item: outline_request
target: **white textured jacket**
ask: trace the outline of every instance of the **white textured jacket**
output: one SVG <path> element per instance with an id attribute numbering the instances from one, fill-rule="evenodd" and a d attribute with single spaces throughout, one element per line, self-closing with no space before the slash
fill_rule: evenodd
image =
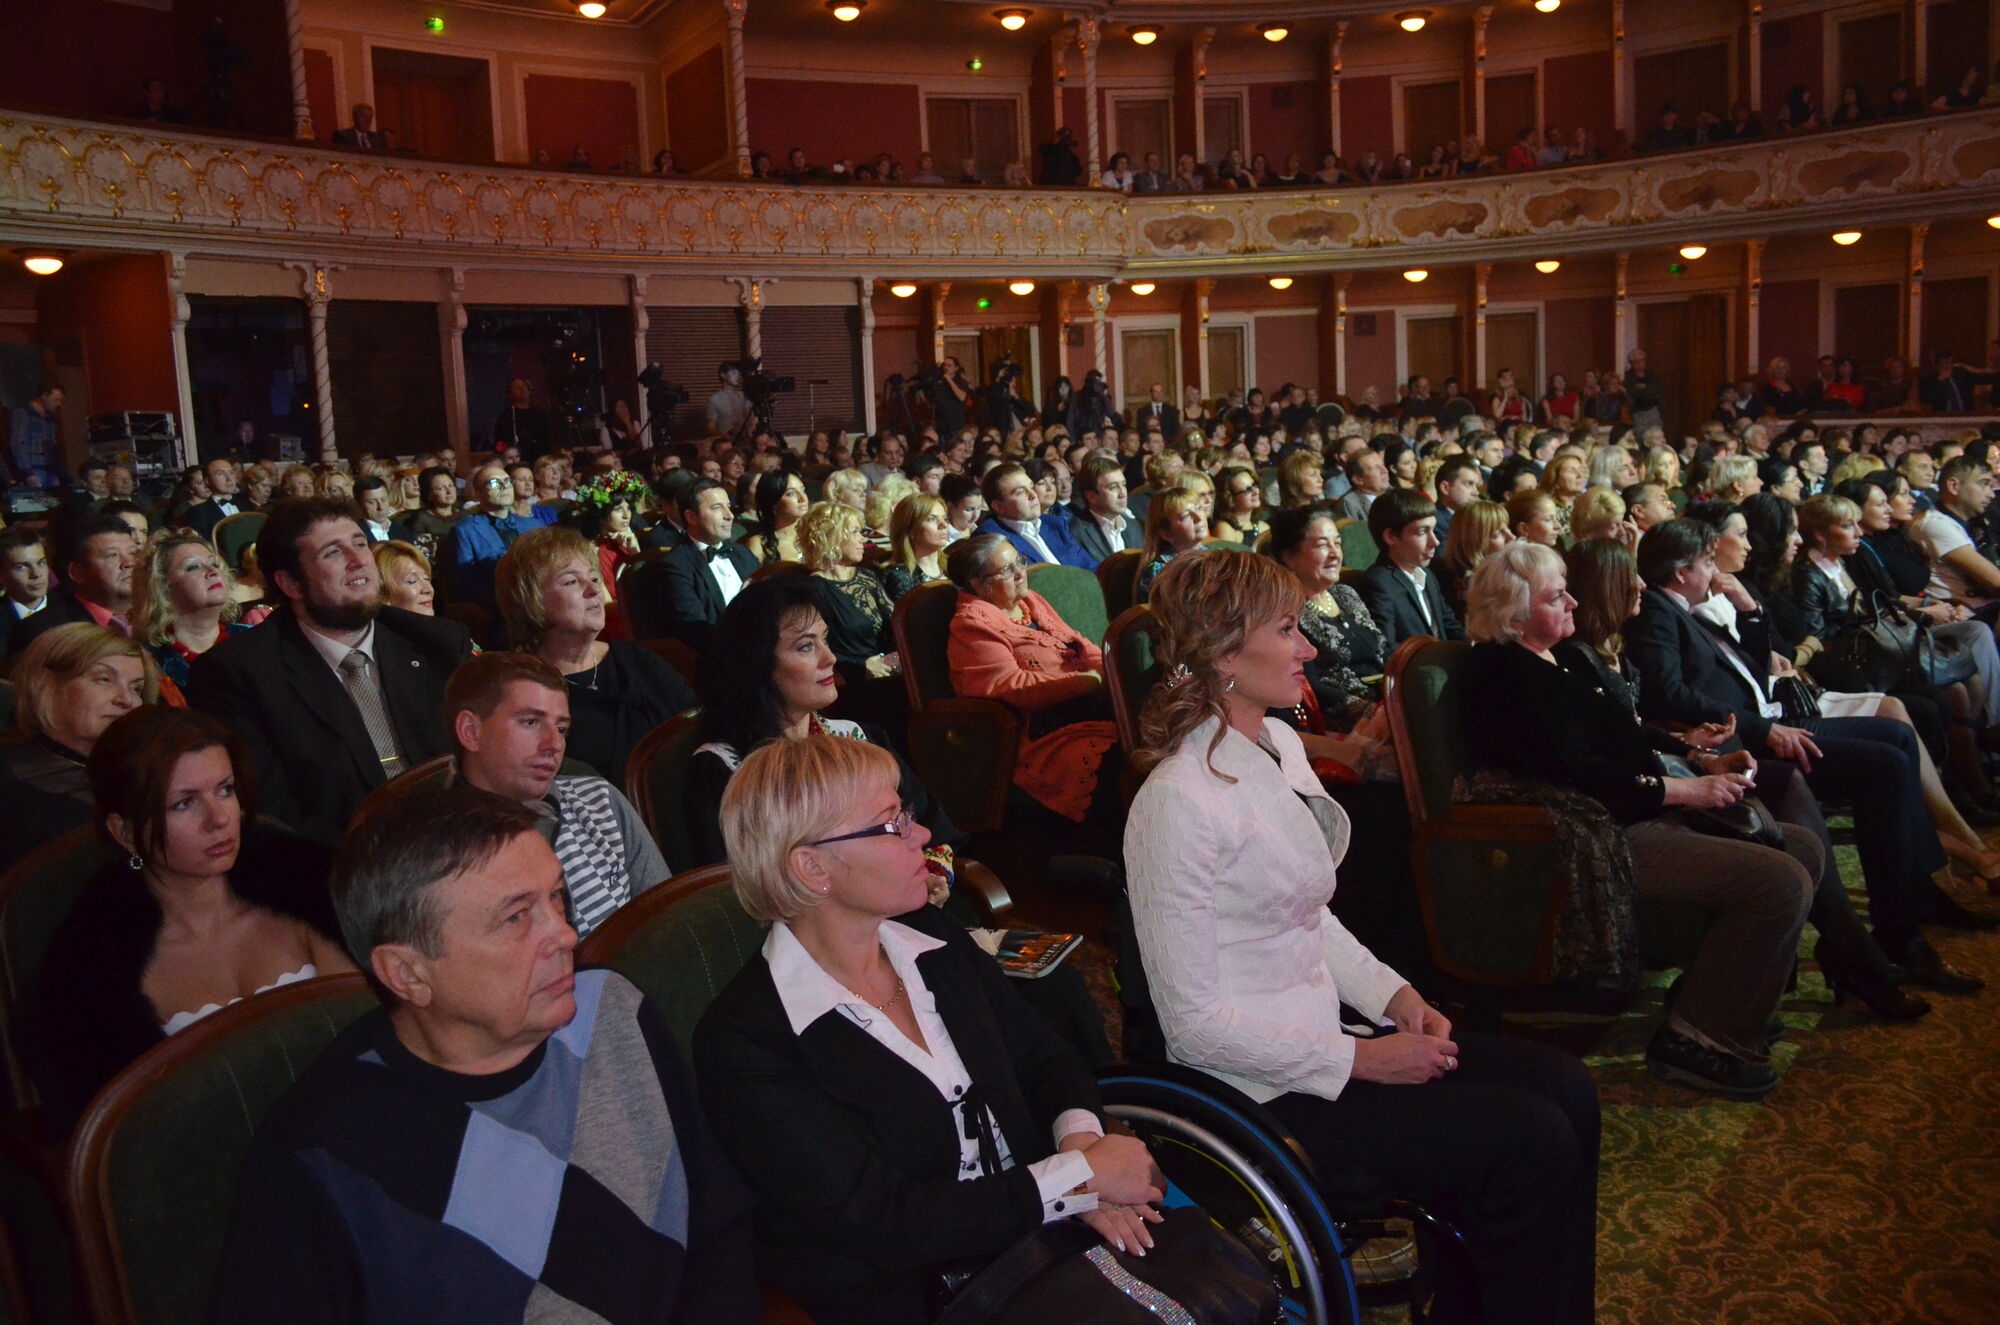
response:
<path id="1" fill-rule="evenodd" d="M 1209 1072 L 1262 1102 L 1292 1091 L 1335 1099 L 1351 1076 L 1355 1041 L 1340 1028 L 1340 1002 L 1375 1020 L 1406 980 L 1376 958 L 1326 909 L 1351 832 L 1346 813 L 1325 794 L 1293 729 L 1266 718 L 1261 743 L 1228 729 L 1209 766 L 1207 751 L 1218 724 L 1210 718 L 1148 776 L 1132 806 L 1125 837 L 1130 899 L 1146 972 L 1171 1058 Z"/>

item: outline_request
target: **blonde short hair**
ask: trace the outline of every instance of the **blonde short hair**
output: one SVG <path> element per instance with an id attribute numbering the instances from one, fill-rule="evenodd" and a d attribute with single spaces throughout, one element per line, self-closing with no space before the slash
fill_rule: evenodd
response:
<path id="1" fill-rule="evenodd" d="M 1530 610 L 1534 585 L 1552 575 L 1564 574 L 1564 559 L 1552 548 L 1526 540 L 1518 540 L 1488 555 L 1474 572 L 1466 592 L 1466 633 L 1475 643 L 1516 642 Z"/>
<path id="2" fill-rule="evenodd" d="M 1577 541 L 1595 537 L 1608 537 L 1627 513 L 1626 503 L 1618 493 L 1609 487 L 1591 487 L 1576 498 L 1571 511 L 1571 535 Z"/>
<path id="3" fill-rule="evenodd" d="M 1757 476 L 1758 463 L 1755 458 L 1745 455 L 1731 455 L 1717 459 L 1710 470 L 1707 480 L 1708 492 L 1719 497 L 1728 496 L 1733 488 Z"/>
<path id="4" fill-rule="evenodd" d="M 398 563 L 407 560 L 415 563 L 426 577 L 432 577 L 434 573 L 430 558 L 417 546 L 405 541 L 392 539 L 376 543 L 370 549 L 377 566 L 379 576 L 382 582 L 385 601 L 387 596 L 387 584 Z"/>
<path id="5" fill-rule="evenodd" d="M 892 515 L 900 503 L 918 490 L 915 482 L 901 473 L 890 473 L 885 476 L 869 495 L 865 515 L 866 526 L 876 529 L 884 529 L 890 523 Z"/>
<path id="6" fill-rule="evenodd" d="M 869 484 L 866 476 L 860 469 L 848 468 L 834 471 L 826 477 L 823 487 L 825 500 L 837 502 L 843 500 L 843 494 L 859 494 L 865 499 Z"/>
<path id="7" fill-rule="evenodd" d="M 812 505 L 795 526 L 802 562 L 811 570 L 818 571 L 835 563 L 846 540 L 863 530 L 862 516 L 851 507 L 834 500 L 826 500 Z"/>
<path id="8" fill-rule="evenodd" d="M 225 622 L 235 621 L 240 616 L 241 606 L 233 597 L 236 579 L 227 562 L 207 539 L 186 530 L 164 530 L 152 535 L 142 549 L 139 564 L 135 571 L 132 623 L 133 637 L 145 644 L 165 645 L 171 637 L 176 614 L 168 590 L 168 563 L 175 551 L 186 546 L 198 546 L 214 557 L 231 596 L 223 607 L 221 619 Z"/>
<path id="9" fill-rule="evenodd" d="M 550 575 L 572 558 L 581 560 L 602 589 L 602 566 L 595 547 L 578 530 L 565 526 L 549 524 L 520 535 L 500 559 L 495 570 L 495 601 L 514 647 L 530 651 L 538 647 L 548 626 L 542 586 Z"/>
<path id="10" fill-rule="evenodd" d="M 58 689 L 99 662 L 111 657 L 130 657 L 140 659 L 145 677 L 143 696 L 148 704 L 157 702 L 159 694 L 159 673 L 151 654 L 140 644 L 93 622 L 74 622 L 52 628 L 38 636 L 19 656 L 10 678 L 16 690 L 15 717 L 16 727 L 29 738 L 42 735 L 51 727 Z"/>
<path id="11" fill-rule="evenodd" d="M 769 742 L 746 757 L 724 790 L 720 819 L 735 897 L 748 915 L 763 923 L 788 922 L 825 901 L 825 896 L 805 885 L 792 870 L 792 852 L 835 833 L 873 783 L 897 787 L 900 775 L 894 757 L 881 747 L 845 737 L 822 734 Z"/>

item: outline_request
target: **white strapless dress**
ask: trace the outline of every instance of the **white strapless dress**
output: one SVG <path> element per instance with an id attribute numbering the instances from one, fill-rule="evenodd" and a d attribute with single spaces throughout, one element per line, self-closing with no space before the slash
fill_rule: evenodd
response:
<path id="1" fill-rule="evenodd" d="M 239 998 L 230 1000 L 227 1004 L 210 1003 L 195 1011 L 177 1012 L 162 1025 L 163 1034 L 170 1036 L 229 1005 L 243 1000 Z M 255 990 L 253 996 L 294 983 L 316 977 L 318 973 L 313 963 L 308 963 L 296 971 L 281 975 L 272 983 Z"/>

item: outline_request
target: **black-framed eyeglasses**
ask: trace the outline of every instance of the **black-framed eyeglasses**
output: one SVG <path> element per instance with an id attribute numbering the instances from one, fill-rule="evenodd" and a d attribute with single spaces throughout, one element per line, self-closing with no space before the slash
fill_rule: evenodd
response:
<path id="1" fill-rule="evenodd" d="M 880 836 L 906 837 L 913 822 L 913 812 L 905 806 L 889 821 L 852 832 L 810 842 L 806 846 L 819 846 Z"/>

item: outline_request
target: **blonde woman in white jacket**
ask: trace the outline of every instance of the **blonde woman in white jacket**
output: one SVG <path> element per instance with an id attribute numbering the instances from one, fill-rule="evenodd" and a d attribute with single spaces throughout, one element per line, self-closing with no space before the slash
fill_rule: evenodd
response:
<path id="1" fill-rule="evenodd" d="M 1303 591 L 1282 566 L 1251 553 L 1201 551 L 1171 561 L 1152 588 L 1164 682 L 1147 701 L 1136 763 L 1151 770 L 1132 807 L 1124 840 L 1132 911 L 1168 1053 L 1262 1101 L 1298 1138 L 1335 1194 L 1411 1196 L 1430 1204 L 1465 1233 L 1474 1273 L 1461 1301 L 1440 1301 L 1437 1319 L 1569 1325 L 1592 1320 L 1599 1114 L 1595 1083 L 1577 1061 L 1555 1050 L 1501 1037 L 1458 1031 L 1403 978 L 1372 955 L 1326 908 L 1353 828 L 1316 778 L 1296 732 L 1265 713 L 1297 704 L 1314 646 L 1297 629 Z M 1367 1019 L 1359 1029 L 1342 1027 L 1342 1003 Z"/>

